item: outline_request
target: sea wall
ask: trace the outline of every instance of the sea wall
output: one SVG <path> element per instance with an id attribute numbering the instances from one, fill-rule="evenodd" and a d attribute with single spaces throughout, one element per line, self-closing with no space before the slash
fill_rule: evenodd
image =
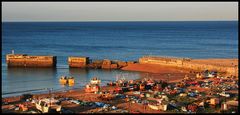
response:
<path id="1" fill-rule="evenodd" d="M 90 60 L 89 57 L 69 57 L 68 60 L 69 67 L 85 68 L 102 69 L 119 69 L 126 66 L 130 64 L 132 64 L 136 63 L 135 61 L 131 61 L 127 62 L 118 60 L 111 60 L 107 59 L 99 60 Z"/>
<path id="2" fill-rule="evenodd" d="M 211 70 L 215 70 L 221 72 L 225 72 L 230 75 L 238 76 L 238 66 L 227 66 L 205 63 L 197 63 L 196 61 L 189 58 L 185 58 L 167 57 L 144 56 L 144 57 L 139 58 L 139 63 L 142 64 L 157 64 L 165 66 L 177 67 L 178 68 L 189 69 L 198 71 Z M 10 67 L 56 67 L 56 56 L 29 56 L 25 54 L 9 54 L 7 55 L 6 56 L 6 62 L 9 68 Z M 128 65 L 136 63 L 135 61 L 131 61 L 125 62 L 126 61 L 113 60 L 113 61 L 108 59 L 100 60 L 90 61 L 89 57 L 69 57 L 68 60 L 69 67 L 74 68 L 74 67 L 81 68 L 88 68 L 109 69 L 120 69 L 120 68 L 128 66 Z"/>
<path id="3" fill-rule="evenodd" d="M 75 67 L 84 68 L 88 65 L 86 64 L 89 64 L 89 57 L 68 57 L 68 61 L 69 67 Z"/>
<path id="4" fill-rule="evenodd" d="M 56 56 L 29 56 L 25 54 L 9 54 L 7 55 L 6 56 L 6 62 L 9 68 L 10 67 L 56 67 Z"/>
<path id="5" fill-rule="evenodd" d="M 181 68 L 194 70 L 198 71 L 211 70 L 215 70 L 221 72 L 225 72 L 230 75 L 233 75 L 238 76 L 238 67 L 229 66 L 225 66 L 209 64 L 202 64 L 193 62 L 192 59 L 188 58 L 183 58 L 165 57 L 157 57 L 149 56 L 145 56 L 140 58 L 139 59 L 139 63 L 142 64 L 157 64 L 167 66 L 176 67 Z"/>

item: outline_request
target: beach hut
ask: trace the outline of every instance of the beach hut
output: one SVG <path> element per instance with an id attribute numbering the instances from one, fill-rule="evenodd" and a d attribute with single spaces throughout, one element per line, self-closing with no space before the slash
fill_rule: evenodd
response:
<path id="1" fill-rule="evenodd" d="M 224 101 L 221 105 L 221 110 L 224 111 L 228 110 L 227 105 Z"/>

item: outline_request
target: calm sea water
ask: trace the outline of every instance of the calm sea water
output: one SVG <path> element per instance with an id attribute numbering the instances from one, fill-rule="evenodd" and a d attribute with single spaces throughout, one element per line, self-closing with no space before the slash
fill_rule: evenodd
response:
<path id="1" fill-rule="evenodd" d="M 67 63 L 67 56 L 88 56 L 92 59 L 102 59 L 106 58 L 114 60 L 122 60 L 126 61 L 131 60 L 138 60 L 139 57 L 146 55 L 153 55 L 170 56 L 196 58 L 238 58 L 238 21 L 205 21 L 201 22 L 14 22 L 2 22 L 2 89 L 3 93 L 48 87 L 56 89 L 67 88 L 62 86 L 58 82 L 58 80 L 61 75 L 72 75 L 77 78 L 77 83 L 74 87 L 84 86 L 92 76 L 98 76 L 105 81 L 116 79 L 115 76 L 132 76 L 127 78 L 135 79 L 139 77 L 141 73 L 115 70 L 114 71 L 96 70 L 69 70 Z M 5 59 L 6 54 L 11 53 L 11 49 L 15 51 L 15 53 L 21 54 L 22 53 L 32 55 L 53 55 L 57 56 L 57 69 L 25 69 L 23 68 L 7 69 Z"/>

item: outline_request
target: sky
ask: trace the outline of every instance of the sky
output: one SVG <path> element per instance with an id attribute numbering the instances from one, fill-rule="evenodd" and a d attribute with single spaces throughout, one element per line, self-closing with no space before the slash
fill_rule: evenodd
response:
<path id="1" fill-rule="evenodd" d="M 2 2 L 2 22 L 29 21 L 211 21 L 238 20 L 238 2 Z"/>

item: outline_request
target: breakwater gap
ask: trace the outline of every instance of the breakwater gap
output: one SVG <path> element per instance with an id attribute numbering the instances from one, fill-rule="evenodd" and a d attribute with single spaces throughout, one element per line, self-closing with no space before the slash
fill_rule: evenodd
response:
<path id="1" fill-rule="evenodd" d="M 200 61 L 196 59 L 186 58 L 169 57 L 163 56 L 145 56 L 141 57 L 138 61 L 129 61 L 111 60 L 107 59 L 99 60 L 93 60 L 88 57 L 80 56 L 71 56 L 67 58 L 69 68 L 80 68 L 101 69 L 120 69 L 129 65 L 138 63 L 139 64 L 155 64 L 165 66 L 175 67 L 183 69 L 188 69 L 196 71 L 213 70 L 221 72 L 224 72 L 230 75 L 238 76 L 238 65 L 236 64 L 221 64 L 221 62 L 214 60 L 212 60 L 217 62 L 213 63 L 210 63 L 210 61 L 206 62 L 206 60 Z M 56 68 L 57 60 L 57 56 L 29 56 L 26 54 L 17 54 L 11 53 L 13 54 L 7 54 L 6 57 L 6 62 L 8 67 L 49 67 Z"/>
<path id="2" fill-rule="evenodd" d="M 8 67 L 47 67 L 56 68 L 57 62 L 57 56 L 30 56 L 26 54 L 7 54 L 6 57 L 6 62 Z M 72 57 L 68 57 L 67 61 L 68 61 L 69 68 L 85 68 L 104 69 L 119 69 L 128 65 L 129 64 L 133 64 L 138 62 L 136 61 L 129 61 L 111 60 L 107 59 L 99 60 L 94 60 L 89 58 L 89 57 L 78 56 Z"/>

